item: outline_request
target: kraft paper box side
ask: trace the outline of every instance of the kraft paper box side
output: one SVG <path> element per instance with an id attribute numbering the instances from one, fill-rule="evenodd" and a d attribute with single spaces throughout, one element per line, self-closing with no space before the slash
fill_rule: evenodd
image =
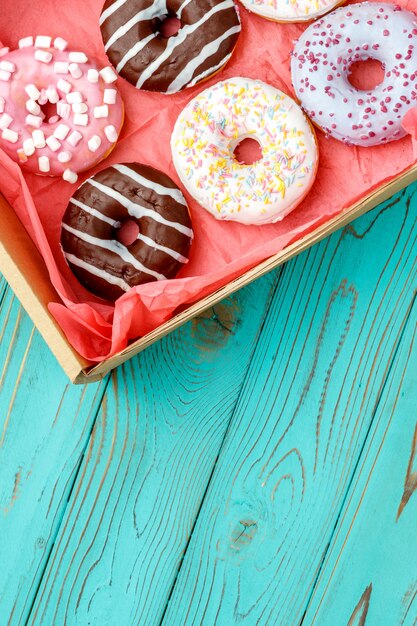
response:
<path id="1" fill-rule="evenodd" d="M 412 182 L 417 179 L 417 166 L 413 166 L 403 174 L 374 192 L 277 254 L 247 272 L 211 295 L 195 303 L 149 334 L 133 343 L 123 351 L 95 366 L 88 363 L 70 346 L 63 333 L 49 313 L 47 307 L 48 303 L 60 300 L 50 281 L 46 267 L 38 251 L 8 202 L 0 194 L 0 271 L 12 288 L 71 381 L 80 384 L 100 379 L 114 368 L 120 365 L 181 325 L 217 303 L 229 295 L 290 259 L 376 206 Z"/>

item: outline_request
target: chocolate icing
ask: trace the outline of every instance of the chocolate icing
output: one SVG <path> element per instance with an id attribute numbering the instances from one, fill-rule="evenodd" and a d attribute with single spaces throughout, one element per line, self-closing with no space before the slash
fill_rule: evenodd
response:
<path id="1" fill-rule="evenodd" d="M 122 164 L 107 168 L 86 181 L 76 192 L 70 201 L 63 219 L 61 235 L 61 245 L 67 261 L 72 271 L 87 289 L 101 298 L 113 301 L 131 287 L 152 281 L 167 278 L 174 278 L 187 261 L 193 236 L 188 208 L 181 192 L 168 176 L 150 167 L 136 164 Z M 137 240 L 130 246 L 125 246 L 117 241 L 116 234 L 122 223 L 133 219 L 137 224 L 140 232 Z"/>
<path id="2" fill-rule="evenodd" d="M 173 93 L 199 82 L 221 68 L 228 60 L 237 42 L 240 30 L 240 23 L 237 9 L 232 0 L 106 0 L 100 21 L 102 34 L 109 59 L 121 76 L 137 87 L 152 91 Z M 179 17 L 182 26 L 177 34 L 169 38 L 164 38 L 158 31 L 158 24 L 167 15 Z"/>

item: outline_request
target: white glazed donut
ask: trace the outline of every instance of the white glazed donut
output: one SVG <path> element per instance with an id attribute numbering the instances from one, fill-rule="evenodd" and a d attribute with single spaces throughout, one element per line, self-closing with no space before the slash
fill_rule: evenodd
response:
<path id="1" fill-rule="evenodd" d="M 310 190 L 316 174 L 318 162 L 318 151 L 315 136 L 310 124 L 299 106 L 287 95 L 275 88 L 260 81 L 243 78 L 233 78 L 216 84 L 202 92 L 187 105 L 178 118 L 172 135 L 171 144 L 174 165 L 182 182 L 192 196 L 217 219 L 235 221 L 247 224 L 261 224 L 277 222 L 295 208 Z M 257 139 L 262 149 L 262 159 L 250 165 L 240 164 L 234 156 L 235 147 L 245 138 Z"/>
<path id="2" fill-rule="evenodd" d="M 344 0 L 247 0 L 241 0 L 242 4 L 250 11 L 273 21 L 282 22 L 304 22 L 312 20 L 332 10 L 336 7 L 344 2 Z"/>
<path id="3" fill-rule="evenodd" d="M 348 144 L 363 146 L 373 146 L 401 138 L 406 134 L 401 124 L 405 113 L 417 104 L 417 42 L 416 15 L 395 5 L 364 2 L 359 4 L 343 7 L 308 27 L 296 44 L 292 60 L 292 80 L 297 95 L 303 107 L 314 123 L 331 136 Z M 375 59 L 381 62 L 385 71 L 385 77 L 382 83 L 370 91 L 361 91 L 352 86 L 348 79 L 350 67 L 354 62 Z"/>

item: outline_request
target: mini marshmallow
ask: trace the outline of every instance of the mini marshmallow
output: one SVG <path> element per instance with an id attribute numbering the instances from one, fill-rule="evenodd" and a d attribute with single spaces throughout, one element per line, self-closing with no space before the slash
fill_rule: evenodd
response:
<path id="1" fill-rule="evenodd" d="M 97 70 L 93 69 L 89 69 L 87 73 L 87 80 L 91 83 L 97 83 L 99 78 L 99 74 Z"/>
<path id="2" fill-rule="evenodd" d="M 72 86 L 69 82 L 64 79 L 59 79 L 57 83 L 57 88 L 62 92 L 66 94 L 67 94 L 71 91 L 72 87 Z"/>
<path id="3" fill-rule="evenodd" d="M 68 103 L 72 104 L 77 103 L 81 103 L 83 102 L 83 98 L 81 93 L 79 92 L 71 92 L 67 94 L 66 99 Z"/>
<path id="4" fill-rule="evenodd" d="M 55 104 L 59 102 L 60 98 L 60 97 L 57 91 L 54 86 L 49 86 L 46 91 L 47 98 L 50 103 Z"/>
<path id="5" fill-rule="evenodd" d="M 0 48 L 0 57 L 1 57 L 9 53 L 10 49 L 9 47 L 2 47 L 4 48 Z"/>
<path id="6" fill-rule="evenodd" d="M 50 161 L 48 157 L 46 156 L 42 156 L 38 158 L 39 171 L 45 173 L 46 173 L 50 171 Z"/>
<path id="7" fill-rule="evenodd" d="M 81 133 L 77 131 L 73 131 L 69 137 L 68 137 L 67 141 L 71 146 L 76 147 L 76 146 L 83 137 Z"/>
<path id="8" fill-rule="evenodd" d="M 72 158 L 72 157 L 71 153 L 67 151 L 63 151 L 58 154 L 58 158 L 59 162 L 64 163 L 65 163 L 69 162 Z"/>
<path id="9" fill-rule="evenodd" d="M 11 143 L 16 143 L 18 140 L 18 133 L 8 128 L 6 128 L 2 130 L 2 138 L 7 141 Z"/>
<path id="10" fill-rule="evenodd" d="M 30 114 L 26 116 L 25 122 L 27 126 L 32 126 L 39 129 L 42 124 L 43 120 L 43 118 L 39 116 L 35 116 L 31 114 Z"/>
<path id="11" fill-rule="evenodd" d="M 70 52 L 69 54 L 69 58 L 71 62 L 78 63 L 87 63 L 88 61 L 88 57 L 82 52 Z"/>
<path id="12" fill-rule="evenodd" d="M 71 75 L 74 79 L 77 79 L 82 77 L 83 73 L 81 69 L 77 63 L 70 63 L 69 66 L 69 71 Z"/>
<path id="13" fill-rule="evenodd" d="M 4 98 L 0 96 L 0 113 L 3 113 L 4 111 L 5 104 L 5 100 Z"/>
<path id="14" fill-rule="evenodd" d="M 116 129 L 113 125 L 109 125 L 105 127 L 104 131 L 107 138 L 111 143 L 117 142 L 118 134 Z"/>
<path id="15" fill-rule="evenodd" d="M 37 36 L 35 42 L 35 47 L 38 48 L 50 48 L 51 44 L 52 38 L 48 36 Z"/>
<path id="16" fill-rule="evenodd" d="M 63 141 L 67 136 L 70 131 L 70 127 L 69 126 L 64 124 L 60 124 L 54 131 L 54 135 L 58 140 Z"/>
<path id="17" fill-rule="evenodd" d="M 16 67 L 15 64 L 9 61 L 0 61 L 0 70 L 3 70 L 12 73 L 16 71 Z"/>
<path id="18" fill-rule="evenodd" d="M 69 72 L 69 63 L 64 61 L 58 61 L 54 63 L 54 72 L 57 74 L 68 74 Z"/>
<path id="19" fill-rule="evenodd" d="M 114 82 L 118 79 L 118 75 L 115 72 L 112 67 L 109 66 L 104 68 L 98 72 L 106 84 L 109 84 Z"/>
<path id="20" fill-rule="evenodd" d="M 30 37 L 26 37 L 19 40 L 18 45 L 19 49 L 27 47 L 30 47 L 34 45 L 34 42 L 33 37 L 29 36 Z"/>
<path id="21" fill-rule="evenodd" d="M 101 144 L 101 139 L 98 135 L 94 135 L 88 142 L 88 146 L 90 151 L 92 152 L 96 152 L 99 148 Z"/>
<path id="22" fill-rule="evenodd" d="M 11 77 L 11 73 L 4 70 L 0 70 L 0 80 L 5 82 L 9 81 Z"/>
<path id="23" fill-rule="evenodd" d="M 68 182 L 72 184 L 76 183 L 78 179 L 78 175 L 76 173 L 69 169 L 66 169 L 63 174 L 63 179 Z"/>
<path id="24" fill-rule="evenodd" d="M 57 112 L 59 116 L 63 119 L 69 119 L 71 115 L 71 105 L 65 102 L 61 101 L 60 100 L 57 104 Z"/>
<path id="25" fill-rule="evenodd" d="M 47 123 L 51 125 L 57 123 L 59 121 L 60 117 L 57 115 L 50 117 Z"/>
<path id="26" fill-rule="evenodd" d="M 59 50 L 62 51 L 66 50 L 66 49 L 68 46 L 68 42 L 64 39 L 61 37 L 57 37 L 54 41 L 54 48 Z"/>
<path id="27" fill-rule="evenodd" d="M 107 118 L 109 115 L 109 110 L 107 105 L 102 105 L 104 106 L 95 107 L 94 110 L 94 116 L 96 119 L 103 118 Z"/>
<path id="28" fill-rule="evenodd" d="M 47 93 L 45 89 L 42 89 L 40 95 L 38 99 L 38 102 L 41 106 L 47 103 L 48 102 L 48 98 Z"/>
<path id="29" fill-rule="evenodd" d="M 32 156 L 35 152 L 35 148 L 33 138 L 28 138 L 23 141 L 23 148 L 25 155 L 30 156 Z"/>
<path id="30" fill-rule="evenodd" d="M 53 55 L 49 52 L 45 50 L 36 50 L 35 53 L 35 59 L 39 61 L 44 63 L 48 63 L 52 61 Z"/>
<path id="31" fill-rule="evenodd" d="M 28 112 L 36 116 L 40 114 L 41 113 L 41 109 L 37 102 L 36 102 L 32 100 L 28 100 L 26 103 L 26 108 Z"/>
<path id="32" fill-rule="evenodd" d="M 81 126 L 87 126 L 89 120 L 88 115 L 89 114 L 75 114 L 73 119 L 74 125 Z"/>
<path id="33" fill-rule="evenodd" d="M 28 160 L 28 158 L 25 153 L 23 149 L 18 149 L 17 152 L 20 164 L 21 163 L 26 163 Z"/>
<path id="34" fill-rule="evenodd" d="M 35 148 L 44 148 L 46 144 L 45 137 L 43 131 L 39 129 L 32 131 L 32 136 Z"/>
<path id="35" fill-rule="evenodd" d="M 72 109 L 73 113 L 87 113 L 88 111 L 88 105 L 85 103 L 76 103 L 72 104 Z"/>
<path id="36" fill-rule="evenodd" d="M 6 113 L 4 113 L 0 119 L 0 129 L 2 130 L 8 128 L 13 121 L 13 117 Z"/>
<path id="37" fill-rule="evenodd" d="M 27 94 L 31 100 L 36 100 L 40 97 L 40 92 L 34 84 L 30 84 L 25 87 L 25 90 Z"/>
<path id="38" fill-rule="evenodd" d="M 46 139 L 46 143 L 50 149 L 54 152 L 55 152 L 60 149 L 61 145 L 60 141 L 53 135 L 51 135 Z"/>
<path id="39" fill-rule="evenodd" d="M 103 102 L 106 104 L 114 104 L 116 103 L 117 95 L 117 91 L 114 89 L 105 89 L 104 91 Z"/>

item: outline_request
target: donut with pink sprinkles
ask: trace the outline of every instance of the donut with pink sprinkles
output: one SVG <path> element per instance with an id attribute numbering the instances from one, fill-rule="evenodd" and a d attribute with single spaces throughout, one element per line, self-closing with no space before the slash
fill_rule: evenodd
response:
<path id="1" fill-rule="evenodd" d="M 406 112 L 417 105 L 417 15 L 392 4 L 365 2 L 340 8 L 308 27 L 295 45 L 291 63 L 293 86 L 302 106 L 313 122 L 327 134 L 347 144 L 366 147 L 387 143 L 407 135 L 401 124 Z M 348 80 L 352 63 L 374 59 L 381 63 L 385 73 L 383 81 L 372 90 L 364 91 L 355 88 Z"/>

